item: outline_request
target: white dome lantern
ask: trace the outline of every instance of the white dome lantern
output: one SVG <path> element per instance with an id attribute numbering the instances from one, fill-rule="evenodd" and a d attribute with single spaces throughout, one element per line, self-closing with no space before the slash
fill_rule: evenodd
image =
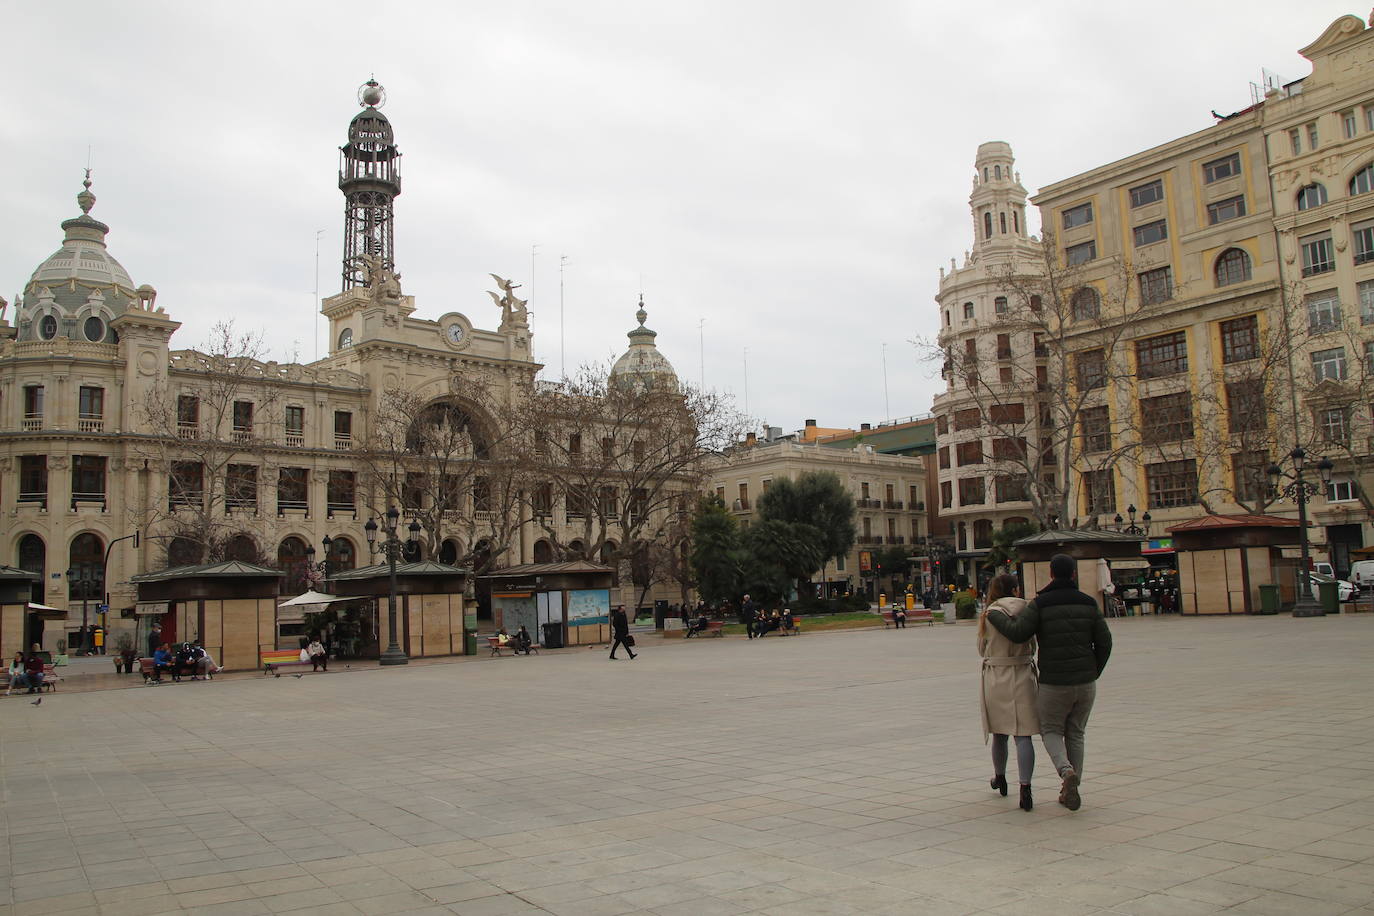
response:
<path id="1" fill-rule="evenodd" d="M 629 332 L 630 347 L 615 363 L 610 372 L 611 379 L 616 380 L 640 382 L 657 387 L 662 386 L 677 388 L 678 379 L 671 363 L 658 349 L 655 342 L 656 332 L 644 326 L 648 315 L 641 297 L 636 315 L 639 326 Z"/>

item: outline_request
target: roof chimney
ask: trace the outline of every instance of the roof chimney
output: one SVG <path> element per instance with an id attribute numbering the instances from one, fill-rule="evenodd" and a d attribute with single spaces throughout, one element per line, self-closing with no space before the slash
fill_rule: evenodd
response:
<path id="1" fill-rule="evenodd" d="M 867 422 L 862 422 L 860 428 L 861 431 L 871 431 L 871 424 Z"/>
<path id="2" fill-rule="evenodd" d="M 751 431 L 747 433 L 745 441 L 746 447 L 754 447 L 757 443 L 757 438 L 755 433 Z"/>
<path id="3" fill-rule="evenodd" d="M 816 419 L 805 419 L 805 427 L 810 428 L 816 427 L 817 423 Z"/>

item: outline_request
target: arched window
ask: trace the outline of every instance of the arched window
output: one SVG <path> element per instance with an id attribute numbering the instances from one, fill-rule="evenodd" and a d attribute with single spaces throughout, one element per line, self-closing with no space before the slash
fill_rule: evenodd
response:
<path id="1" fill-rule="evenodd" d="M 992 234 L 992 218 L 990 212 L 984 212 L 983 217 L 984 238 L 991 238 Z"/>
<path id="2" fill-rule="evenodd" d="M 338 344 L 337 349 L 341 350 L 350 348 L 353 343 L 353 333 L 351 328 L 345 328 L 340 331 L 338 338 Z"/>
<path id="3" fill-rule="evenodd" d="M 1014 209 L 1012 214 L 1013 216 L 1013 225 L 1015 233 L 1019 235 L 1021 231 L 1019 219 L 1019 209 Z"/>
<path id="4" fill-rule="evenodd" d="M 189 538 L 177 536 L 171 539 L 168 543 L 166 550 L 167 565 L 170 567 L 200 564 L 202 558 L 203 550 L 200 544 Z"/>
<path id="5" fill-rule="evenodd" d="M 276 566 L 284 575 L 287 590 L 293 592 L 301 590 L 305 587 L 305 564 L 307 560 L 307 545 L 301 538 L 290 536 L 281 541 L 278 549 Z"/>
<path id="6" fill-rule="evenodd" d="M 1352 177 L 1349 184 L 1349 192 L 1351 196 L 1367 193 L 1374 189 L 1374 163 L 1363 168 Z"/>
<path id="7" fill-rule="evenodd" d="M 43 539 L 36 534 L 31 533 L 24 536 L 19 542 L 18 546 L 17 567 L 23 570 L 38 574 L 39 580 L 33 584 L 30 600 L 41 603 L 43 586 L 43 580 L 46 576 L 45 564 L 46 558 L 46 548 Z"/>
<path id="8" fill-rule="evenodd" d="M 613 541 L 608 540 L 603 545 L 600 557 L 600 562 L 605 565 L 612 566 L 617 565 L 618 549 L 618 545 Z"/>
<path id="9" fill-rule="evenodd" d="M 105 336 L 105 324 L 99 317 L 91 316 L 86 319 L 83 326 L 84 333 L 88 341 L 94 342 L 98 342 Z"/>
<path id="10" fill-rule="evenodd" d="M 551 546 L 548 541 L 541 539 L 534 544 L 533 553 L 533 562 L 538 563 L 546 563 L 553 562 L 553 551 Z"/>
<path id="11" fill-rule="evenodd" d="M 569 559 L 581 559 L 585 551 L 584 543 L 580 539 L 576 539 L 568 543 L 566 550 Z"/>
<path id="12" fill-rule="evenodd" d="M 57 319 L 53 315 L 49 314 L 44 316 L 40 319 L 39 326 L 39 334 L 42 339 L 48 340 L 53 339 L 57 335 L 58 327 Z"/>
<path id="13" fill-rule="evenodd" d="M 1072 315 L 1075 320 L 1093 319 L 1100 316 L 1100 297 L 1097 291 L 1092 287 L 1082 287 L 1074 293 L 1071 301 Z"/>
<path id="14" fill-rule="evenodd" d="M 91 533 L 84 533 L 74 538 L 69 549 L 68 578 L 69 599 L 97 600 L 104 592 L 102 567 L 104 546 L 100 537 Z"/>
<path id="15" fill-rule="evenodd" d="M 959 521 L 957 531 L 957 549 L 962 551 L 967 549 L 967 526 L 965 522 Z"/>
<path id="16" fill-rule="evenodd" d="M 1009 517 L 1003 521 L 1002 528 L 1007 528 L 1012 526 L 1028 524 L 1028 519 L 1024 517 Z"/>
<path id="17" fill-rule="evenodd" d="M 450 538 L 445 540 L 441 543 L 438 559 L 440 563 L 448 565 L 457 565 L 462 553 L 460 544 L 456 539 Z"/>
<path id="18" fill-rule="evenodd" d="M 983 177 L 984 182 L 987 182 L 989 178 L 989 171 L 987 167 L 984 167 L 982 171 Z"/>
<path id="19" fill-rule="evenodd" d="M 1040 312 L 1042 308 L 1042 300 L 1040 294 L 1032 294 L 1029 298 L 1029 307 L 1032 312 Z"/>
<path id="20" fill-rule="evenodd" d="M 1214 269 L 1216 286 L 1220 287 L 1246 281 L 1251 279 L 1251 260 L 1249 256 L 1244 250 L 1236 248 L 1228 248 L 1217 258 Z"/>
<path id="21" fill-rule="evenodd" d="M 337 571 L 350 570 L 356 568 L 357 560 L 357 551 L 352 539 L 345 537 L 338 537 L 331 540 L 330 551 L 330 571 Z"/>
<path id="22" fill-rule="evenodd" d="M 1007 234 L 1007 226 L 1006 213 L 1004 212 L 999 213 L 1000 229 L 1000 234 Z"/>
<path id="23" fill-rule="evenodd" d="M 1310 209 L 1327 203 L 1328 199 L 1326 190 L 1322 184 L 1313 182 L 1300 188 L 1297 194 L 1297 207 L 1299 211 Z"/>
<path id="24" fill-rule="evenodd" d="M 260 561 L 259 551 L 255 542 L 251 536 L 245 533 L 239 533 L 230 538 L 226 545 L 225 552 L 225 560 L 234 560 L 249 563 L 256 563 Z"/>
<path id="25" fill-rule="evenodd" d="M 1004 315 L 1009 311 L 1008 298 L 1004 296 L 999 296 L 994 298 L 994 312 L 998 315 Z"/>
<path id="26" fill-rule="evenodd" d="M 1002 178 L 1000 165 L 994 165 L 994 177 L 998 179 Z"/>

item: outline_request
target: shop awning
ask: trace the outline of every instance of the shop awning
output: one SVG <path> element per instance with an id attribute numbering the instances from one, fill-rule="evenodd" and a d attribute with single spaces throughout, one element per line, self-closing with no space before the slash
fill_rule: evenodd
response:
<path id="1" fill-rule="evenodd" d="M 28 602 L 27 607 L 29 612 L 35 614 L 40 618 L 46 620 L 65 620 L 68 616 L 68 611 L 32 602 Z"/>

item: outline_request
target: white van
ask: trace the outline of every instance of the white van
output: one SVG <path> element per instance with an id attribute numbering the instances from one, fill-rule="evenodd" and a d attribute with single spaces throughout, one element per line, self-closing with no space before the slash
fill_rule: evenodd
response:
<path id="1" fill-rule="evenodd" d="M 1360 592 L 1374 590 L 1374 559 L 1360 560 L 1352 563 L 1348 578 Z"/>
<path id="2" fill-rule="evenodd" d="M 1323 561 L 1314 561 L 1312 571 L 1331 578 L 1335 578 L 1334 569 L 1331 563 Z"/>

